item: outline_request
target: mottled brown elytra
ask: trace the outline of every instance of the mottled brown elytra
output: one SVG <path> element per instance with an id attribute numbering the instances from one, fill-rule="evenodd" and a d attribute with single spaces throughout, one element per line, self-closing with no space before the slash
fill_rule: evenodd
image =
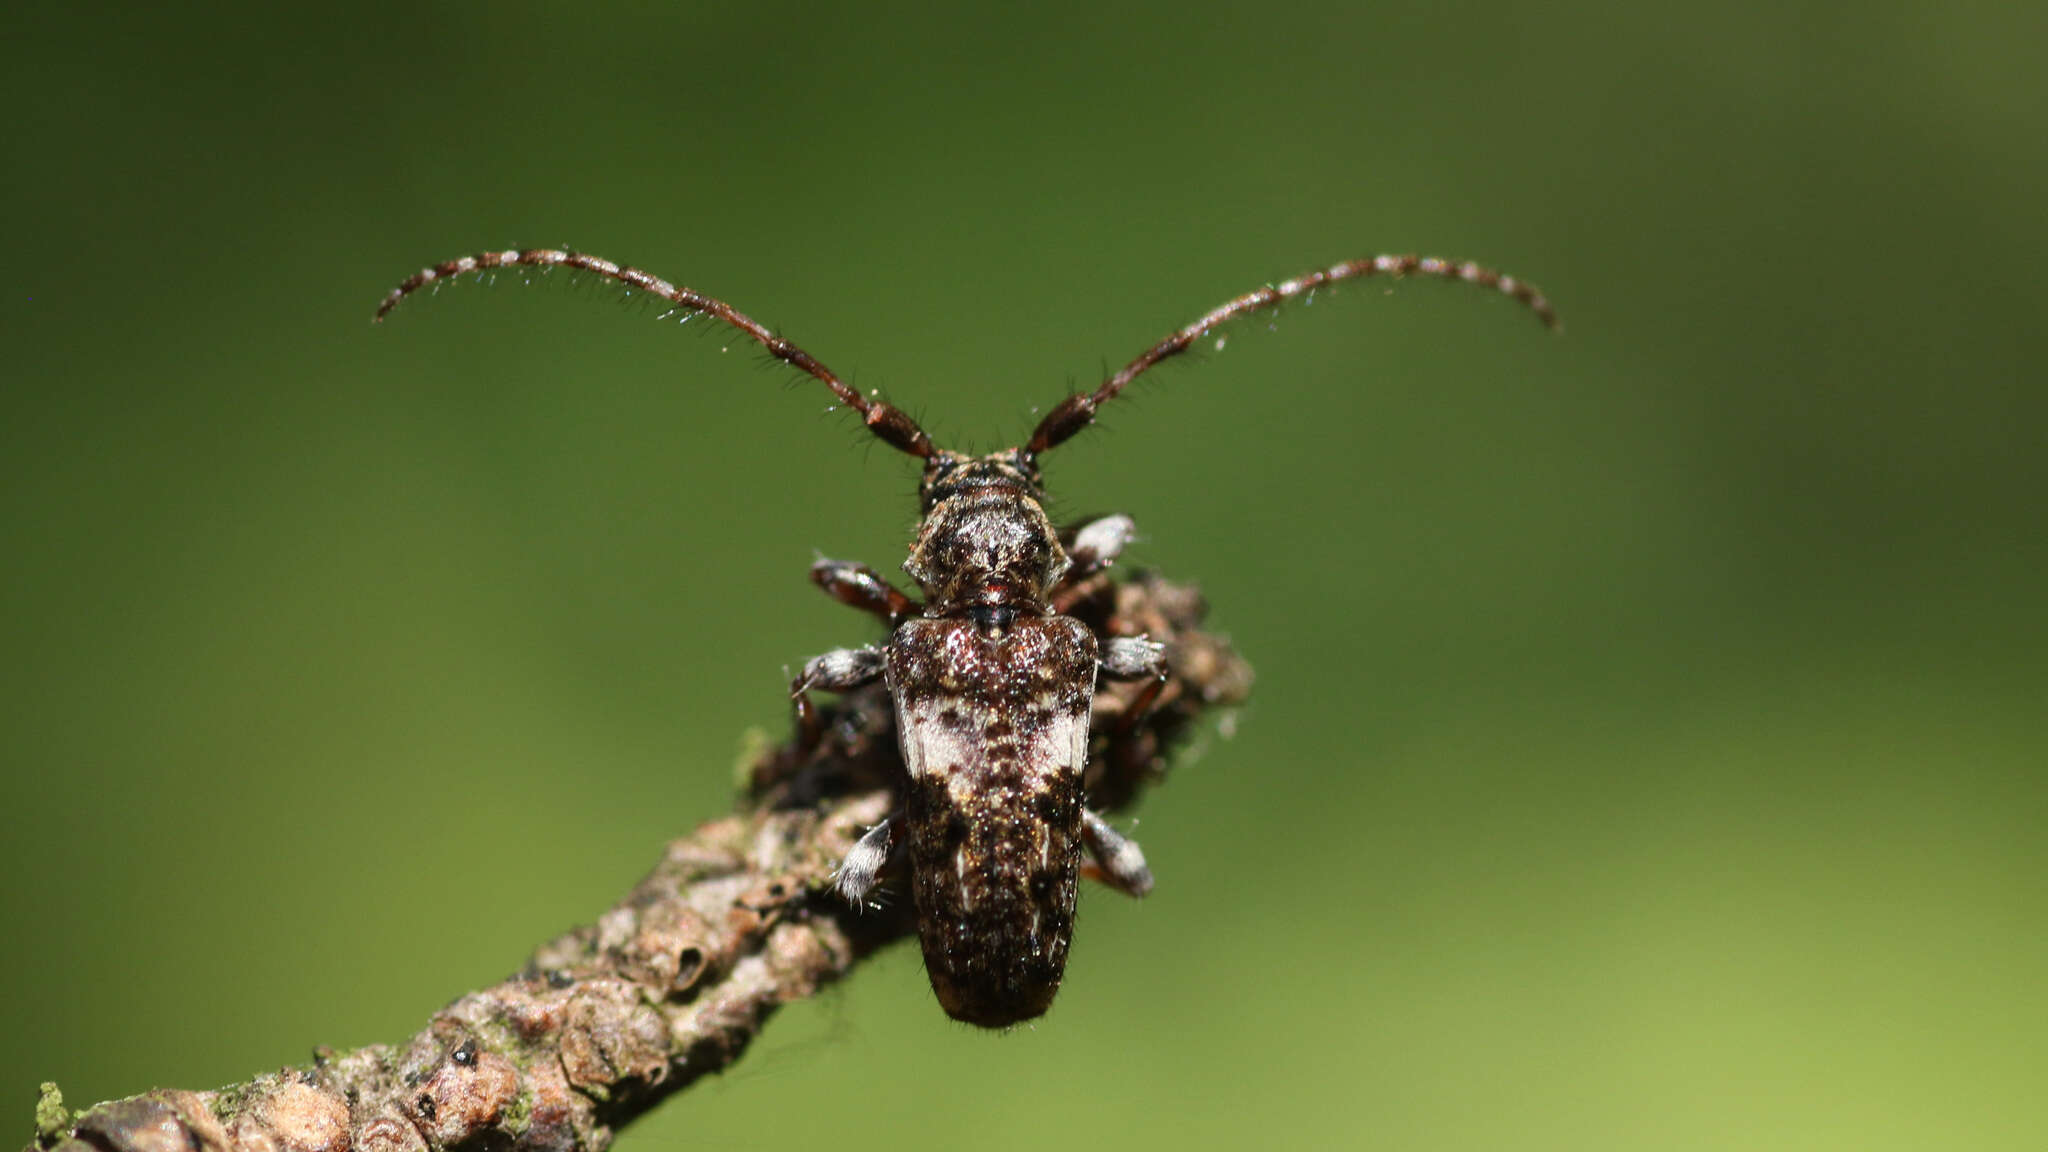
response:
<path id="1" fill-rule="evenodd" d="M 578 252 L 544 249 L 487 252 L 434 265 L 404 280 L 377 308 L 377 320 L 424 286 L 492 269 L 565 267 L 591 273 L 670 303 L 669 315 L 713 317 L 748 334 L 776 358 L 819 380 L 884 443 L 922 460 L 921 519 L 905 567 L 926 598 L 915 602 L 865 565 L 820 559 L 810 575 L 831 597 L 881 618 L 891 632 L 883 644 L 832 650 L 810 661 L 791 686 L 800 726 L 810 723 L 809 689 L 843 692 L 883 679 L 895 705 L 904 768 L 899 809 L 856 843 L 837 872 L 837 890 L 857 907 L 867 900 L 895 845 L 907 842 L 920 938 L 933 990 L 950 1016 L 999 1029 L 1043 1014 L 1064 975 L 1083 852 L 1093 864 L 1089 874 L 1132 896 L 1143 896 L 1154 883 L 1141 850 L 1089 809 L 1082 794 L 1097 676 L 1144 681 L 1136 701 L 1116 723 L 1128 729 L 1142 721 L 1169 677 L 1165 652 L 1146 638 L 1099 635 L 1067 612 L 1133 538 L 1132 520 L 1113 514 L 1060 534 L 1046 517 L 1039 459 L 1045 452 L 1073 437 L 1138 376 L 1230 321 L 1351 278 L 1416 275 L 1476 283 L 1517 299 L 1553 328 L 1550 305 L 1533 286 L 1483 266 L 1412 256 L 1381 256 L 1343 263 L 1240 295 L 1161 340 L 1093 390 L 1069 396 L 1048 411 L 1022 446 L 980 456 L 940 449 L 908 413 L 846 385 L 815 358 L 729 305 L 638 270 Z"/>

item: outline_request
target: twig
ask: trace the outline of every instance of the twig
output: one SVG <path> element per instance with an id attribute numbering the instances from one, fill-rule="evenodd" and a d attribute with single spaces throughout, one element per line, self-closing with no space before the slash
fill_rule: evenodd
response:
<path id="1" fill-rule="evenodd" d="M 913 930 L 906 900 L 888 910 L 851 910 L 830 890 L 833 870 L 861 833 L 888 814 L 901 769 L 889 700 L 876 688 L 847 696 L 823 711 L 826 738 L 806 756 L 787 745 L 758 757 L 741 810 L 670 844 L 660 862 L 625 898 L 593 922 L 541 946 L 511 979 L 456 999 L 406 1043 L 341 1052 L 317 1048 L 313 1063 L 211 1091 L 157 1090 L 69 1114 L 54 1085 L 44 1085 L 31 1152 L 416 1152 L 458 1148 L 508 1152 L 601 1152 L 632 1119 L 702 1076 L 729 1067 L 776 1009 L 846 975 L 865 955 Z M 1198 631 L 1204 607 L 1194 590 L 1141 574 L 1124 583 L 1104 582 L 1072 612 L 1114 635 L 1147 635 L 1167 643 L 1175 678 L 1153 712 L 1132 732 L 1115 732 L 1132 687 L 1106 683 L 1098 695 L 1088 794 L 1098 807 L 1122 808 L 1162 775 L 1166 749 L 1201 713 L 1243 700 L 1251 672 L 1223 640 Z"/>

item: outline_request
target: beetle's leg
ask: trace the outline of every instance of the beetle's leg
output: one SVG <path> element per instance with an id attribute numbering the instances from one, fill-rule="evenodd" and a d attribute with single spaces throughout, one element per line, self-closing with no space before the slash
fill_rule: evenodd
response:
<path id="1" fill-rule="evenodd" d="M 850 849 L 833 876 L 834 887 L 856 910 L 871 907 L 867 900 L 888 860 L 891 846 L 891 820 L 886 819 L 870 830 Z"/>
<path id="2" fill-rule="evenodd" d="M 823 727 L 807 692 L 814 687 L 834 692 L 851 691 L 882 676 L 885 662 L 885 650 L 879 646 L 831 650 L 807 662 L 802 675 L 793 680 L 790 687 L 799 750 L 805 758 L 815 750 L 823 736 Z"/>
<path id="3" fill-rule="evenodd" d="M 1103 648 L 1100 666 L 1103 675 L 1120 680 L 1149 679 L 1117 722 L 1116 733 L 1122 735 L 1134 730 L 1146 719 L 1168 680 L 1170 669 L 1164 646 L 1144 638 L 1114 637 L 1107 640 Z"/>
<path id="4" fill-rule="evenodd" d="M 1054 614 L 1066 614 L 1073 606 L 1099 591 L 1107 579 L 1103 574 L 1114 562 L 1135 534 L 1134 523 L 1127 515 L 1109 515 L 1092 521 L 1075 530 L 1073 542 L 1066 548 L 1073 563 L 1050 600 Z"/>
<path id="5" fill-rule="evenodd" d="M 1141 742 L 1130 738 L 1149 717 L 1169 679 L 1169 665 L 1163 645 L 1141 638 L 1114 637 L 1107 640 L 1103 648 L 1100 666 L 1103 675 L 1122 680 L 1147 679 L 1110 729 L 1110 747 L 1116 772 L 1128 778 L 1136 778 L 1145 766 L 1139 760 Z"/>
<path id="6" fill-rule="evenodd" d="M 1095 519 L 1078 529 L 1068 551 L 1075 567 L 1069 575 L 1084 578 L 1109 567 L 1135 535 L 1134 521 L 1128 516 L 1117 514 Z"/>
<path id="7" fill-rule="evenodd" d="M 870 567 L 857 563 L 820 558 L 810 567 L 811 580 L 837 601 L 876 616 L 892 628 L 903 618 L 917 611 L 920 606 L 890 584 Z"/>
<path id="8" fill-rule="evenodd" d="M 1133 897 L 1142 897 L 1152 889 L 1154 881 L 1139 845 L 1112 829 L 1098 814 L 1084 808 L 1082 814 L 1082 836 L 1092 862 L 1084 866 L 1083 873 Z"/>
<path id="9" fill-rule="evenodd" d="M 1089 600 L 1102 592 L 1110 586 L 1111 580 L 1107 572 L 1099 572 L 1083 579 L 1072 581 L 1063 581 L 1060 587 L 1050 595 L 1049 601 L 1052 612 L 1057 615 L 1072 615 L 1076 606 Z"/>

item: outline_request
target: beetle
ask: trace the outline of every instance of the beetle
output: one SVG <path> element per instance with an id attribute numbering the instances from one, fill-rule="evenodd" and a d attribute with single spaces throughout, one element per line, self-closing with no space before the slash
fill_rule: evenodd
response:
<path id="1" fill-rule="evenodd" d="M 835 874 L 839 895 L 860 908 L 898 845 L 908 848 L 919 935 L 932 988 L 949 1016 L 981 1027 L 1003 1028 L 1044 1014 L 1063 980 L 1084 853 L 1092 875 L 1130 896 L 1143 896 L 1154 884 L 1142 851 L 1086 806 L 1083 785 L 1097 678 L 1144 681 L 1120 725 L 1140 721 L 1170 676 L 1165 650 L 1144 637 L 1099 636 L 1066 611 L 1134 537 L 1129 517 L 1106 515 L 1061 537 L 1046 513 L 1040 458 L 1081 431 L 1140 375 L 1232 320 L 1350 279 L 1415 275 L 1472 282 L 1516 299 L 1554 329 L 1555 313 L 1534 285 L 1477 264 L 1408 255 L 1385 255 L 1341 263 L 1237 296 L 1163 338 L 1094 389 L 1068 396 L 1045 413 L 1023 445 L 981 455 L 943 449 L 901 408 L 852 388 L 808 353 L 722 301 L 628 266 L 572 250 L 530 249 L 478 253 L 424 268 L 393 288 L 374 314 L 379 322 L 413 292 L 465 275 L 507 268 L 575 268 L 669 303 L 669 315 L 710 316 L 747 334 L 775 358 L 818 380 L 882 442 L 921 461 L 921 518 L 904 567 L 925 597 L 915 601 L 863 564 L 820 559 L 811 577 L 829 596 L 881 619 L 890 633 L 882 644 L 831 650 L 809 661 L 790 688 L 800 724 L 816 722 L 807 695 L 813 688 L 843 693 L 882 680 L 894 704 L 903 765 L 901 808 L 858 840 Z"/>

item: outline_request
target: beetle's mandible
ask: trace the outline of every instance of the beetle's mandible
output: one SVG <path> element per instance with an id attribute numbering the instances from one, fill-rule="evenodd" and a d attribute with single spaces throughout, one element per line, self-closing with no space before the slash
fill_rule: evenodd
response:
<path id="1" fill-rule="evenodd" d="M 880 618 L 890 630 L 883 644 L 830 651 L 810 661 L 792 687 L 800 721 L 809 716 L 808 690 L 848 691 L 882 679 L 894 704 L 905 775 L 898 812 L 863 836 L 838 869 L 837 888 L 856 907 L 867 900 L 893 851 L 908 849 L 919 934 L 932 987 L 950 1016 L 997 1029 L 1039 1016 L 1049 1008 L 1064 973 L 1084 852 L 1094 875 L 1126 894 L 1142 897 L 1154 883 L 1141 851 L 1087 807 L 1083 786 L 1097 676 L 1145 681 L 1119 725 L 1134 725 L 1157 698 L 1170 673 L 1163 649 L 1143 638 L 1100 636 L 1067 612 L 1134 535 L 1132 521 L 1117 514 L 1059 534 L 1044 512 L 1040 457 L 1087 427 L 1135 378 L 1230 321 L 1351 278 L 1416 275 L 1476 283 L 1514 298 L 1555 328 L 1551 306 L 1531 284 L 1475 264 L 1404 255 L 1345 262 L 1241 295 L 1167 336 L 1093 390 L 1068 396 L 1045 415 L 1023 445 L 979 457 L 939 448 L 908 413 L 846 385 L 814 357 L 723 302 L 630 267 L 570 250 L 490 251 L 428 267 L 401 282 L 376 310 L 378 320 L 422 287 L 490 269 L 568 267 L 668 301 L 674 313 L 709 316 L 743 331 L 778 359 L 819 380 L 883 442 L 922 461 L 921 520 L 905 566 L 925 597 L 914 601 L 865 565 L 825 560 L 814 565 L 811 578 L 835 599 Z"/>

